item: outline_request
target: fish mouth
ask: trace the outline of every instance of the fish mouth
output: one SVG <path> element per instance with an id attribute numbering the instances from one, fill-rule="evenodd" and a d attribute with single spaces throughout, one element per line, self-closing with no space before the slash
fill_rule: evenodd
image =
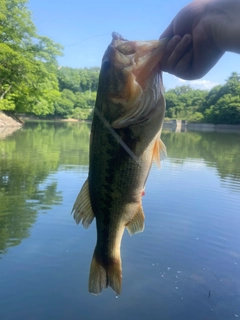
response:
<path id="1" fill-rule="evenodd" d="M 111 123 L 113 128 L 121 128 L 144 121 L 150 117 L 154 116 L 155 112 L 163 105 L 165 110 L 165 105 L 163 95 L 162 74 L 159 65 L 167 43 L 166 39 L 147 41 L 129 41 L 125 39 L 117 33 L 112 34 L 113 39 L 103 58 L 103 63 L 107 62 L 112 66 L 113 76 L 111 80 L 114 85 L 108 92 L 108 98 L 115 104 L 120 104 L 122 108 L 122 115 Z"/>
<path id="2" fill-rule="evenodd" d="M 126 62 L 126 57 L 131 60 L 131 65 L 127 66 L 125 70 L 132 73 L 136 77 L 135 79 L 140 86 L 144 89 L 147 85 L 147 81 L 153 70 L 159 63 L 161 59 L 163 54 L 163 50 L 167 42 L 166 40 L 137 41 L 128 41 L 123 39 L 122 36 L 115 33 L 113 33 L 113 43 L 116 42 L 116 49 L 119 53 L 119 61 L 120 63 L 122 58 L 122 63 Z"/>

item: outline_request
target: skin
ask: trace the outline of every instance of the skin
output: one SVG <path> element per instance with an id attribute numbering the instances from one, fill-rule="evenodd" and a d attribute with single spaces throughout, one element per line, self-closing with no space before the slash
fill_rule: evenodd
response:
<path id="1" fill-rule="evenodd" d="M 161 130 L 165 111 L 161 73 L 158 66 L 166 45 L 166 41 L 127 41 L 117 34 L 113 32 L 113 40 L 104 55 L 99 80 L 98 91 L 92 125 L 90 142 L 89 175 L 80 192 L 73 207 L 74 217 L 77 223 L 81 222 L 87 228 L 95 217 L 97 230 L 97 241 L 90 269 L 89 282 L 89 293 L 98 294 L 105 288 L 109 286 L 119 295 L 121 290 L 122 274 L 120 251 L 122 237 L 125 227 L 131 235 L 144 230 L 144 215 L 142 207 L 142 197 L 145 184 L 153 161 L 160 162 L 160 151 L 164 152 L 165 148 L 160 139 Z"/>
<path id="2" fill-rule="evenodd" d="M 189 80 L 198 79 L 204 76 L 218 61 L 226 51 L 240 53 L 240 0 L 195 0 L 184 7 L 174 18 L 170 24 L 162 34 L 160 38 L 165 38 L 169 39 L 164 55 L 161 61 L 161 67 L 163 71 L 173 74 L 183 79 Z"/>

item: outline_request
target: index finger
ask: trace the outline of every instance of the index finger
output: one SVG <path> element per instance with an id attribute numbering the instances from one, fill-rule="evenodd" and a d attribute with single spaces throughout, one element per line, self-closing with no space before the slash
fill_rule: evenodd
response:
<path id="1" fill-rule="evenodd" d="M 173 27 L 173 21 L 172 21 L 169 26 L 165 29 L 163 33 L 161 34 L 160 39 L 165 38 L 169 39 L 169 40 L 174 36 Z"/>

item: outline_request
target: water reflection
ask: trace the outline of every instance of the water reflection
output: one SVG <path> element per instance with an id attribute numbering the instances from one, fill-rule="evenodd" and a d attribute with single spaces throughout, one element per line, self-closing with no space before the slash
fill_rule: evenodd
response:
<path id="1" fill-rule="evenodd" d="M 36 220 L 37 216 L 38 210 L 48 210 L 52 205 L 61 204 L 62 200 L 61 191 L 57 191 L 57 181 L 49 179 L 49 175 L 58 171 L 61 165 L 74 165 L 78 164 L 87 165 L 88 161 L 89 125 L 65 125 L 40 122 L 42 123 L 28 123 L 23 128 L 6 139 L 0 141 L 0 253 L 5 252 L 8 247 L 19 244 L 25 238 L 29 236 L 29 229 Z"/>
<path id="2" fill-rule="evenodd" d="M 183 163 L 189 159 L 193 159 L 204 160 L 206 166 L 210 167 L 214 167 L 217 169 L 219 176 L 224 183 L 225 186 L 232 188 L 231 183 L 228 181 L 240 180 L 240 135 L 231 133 L 203 132 L 189 132 L 181 133 L 163 132 L 162 138 L 167 147 L 168 155 L 174 163 Z M 234 191 L 237 188 L 233 188 Z"/>
<path id="3" fill-rule="evenodd" d="M 123 292 L 117 300 L 110 289 L 97 298 L 90 295 L 87 289 L 89 266 L 96 239 L 94 222 L 88 230 L 76 225 L 69 213 L 82 184 L 87 177 L 90 124 L 78 124 L 28 123 L 21 129 L 0 142 L 0 258 L 0 289 L 0 320 L 34 319 L 38 320 L 49 319 L 95 319 L 100 315 L 107 320 L 138 319 L 149 318 L 153 320 L 180 319 L 193 319 L 198 320 L 209 319 L 228 320 L 240 315 L 240 252 L 239 246 L 240 202 L 239 196 L 240 188 L 240 135 L 233 134 L 194 132 L 183 132 L 179 133 L 163 132 L 162 138 L 167 147 L 168 155 L 160 170 L 154 165 L 150 173 L 146 188 L 146 195 L 143 199 L 143 205 L 146 218 L 146 227 L 143 233 L 130 237 L 125 233 L 122 244 L 123 278 Z"/>
<path id="4" fill-rule="evenodd" d="M 52 205 L 61 204 L 61 191 L 57 191 L 57 181 L 46 181 L 49 175 L 60 170 L 73 170 L 74 166 L 81 165 L 87 172 L 90 124 L 67 124 L 42 122 L 40 123 L 27 123 L 23 128 L 4 140 L 0 140 L 0 225 L 1 229 L 0 236 L 0 253 L 10 246 L 19 244 L 21 240 L 29 235 L 29 229 L 36 220 L 38 210 L 48 210 Z M 199 164 L 204 159 L 204 166 L 216 168 L 223 186 L 235 192 L 239 192 L 240 166 L 240 136 L 236 134 L 193 132 L 175 133 L 166 131 L 162 133 L 162 138 L 167 147 L 169 160 L 179 166 L 194 158 Z"/>
<path id="5" fill-rule="evenodd" d="M 0 139 L 4 139 L 12 134 L 16 131 L 20 129 L 20 126 L 17 126 L 13 127 L 0 127 Z"/>

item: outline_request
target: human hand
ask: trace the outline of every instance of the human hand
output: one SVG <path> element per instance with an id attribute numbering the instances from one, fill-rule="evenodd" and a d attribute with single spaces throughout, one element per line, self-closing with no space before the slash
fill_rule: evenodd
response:
<path id="1" fill-rule="evenodd" d="M 163 33 L 160 38 L 166 38 L 170 39 L 161 62 L 161 66 L 162 70 L 170 73 L 187 80 L 191 80 L 200 78 L 206 74 L 217 62 L 221 57 L 225 51 L 218 38 L 221 38 L 223 31 L 225 13 L 223 9 L 220 8 L 219 4 L 222 3 L 226 4 L 226 0 L 195 0 L 183 8 L 175 17 L 167 28 Z"/>

